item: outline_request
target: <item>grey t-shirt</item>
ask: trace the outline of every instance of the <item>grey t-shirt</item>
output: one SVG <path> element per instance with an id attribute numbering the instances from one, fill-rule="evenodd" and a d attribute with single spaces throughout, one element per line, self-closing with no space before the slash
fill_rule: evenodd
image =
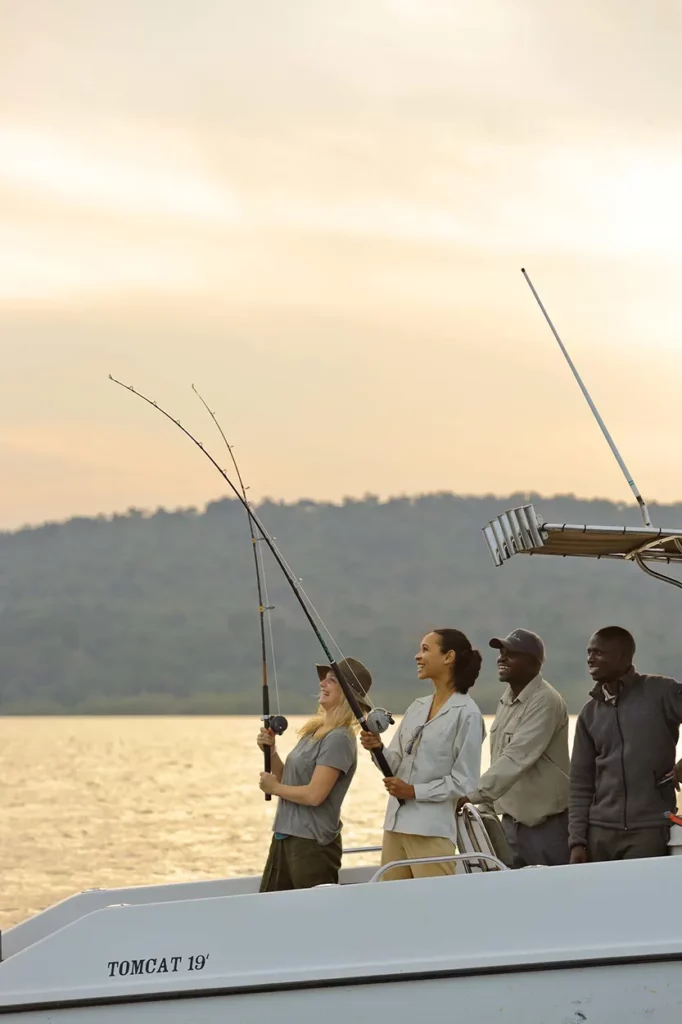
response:
<path id="1" fill-rule="evenodd" d="M 282 780 L 283 784 L 297 786 L 306 785 L 311 781 L 314 770 L 318 765 L 331 767 L 341 771 L 327 798 L 317 807 L 301 805 L 281 798 L 273 825 L 274 832 L 297 837 L 314 839 L 321 845 L 326 845 L 334 840 L 341 830 L 340 809 L 355 772 L 357 764 L 357 744 L 354 735 L 345 726 L 334 729 L 320 740 L 305 737 L 301 738 L 286 760 Z"/>

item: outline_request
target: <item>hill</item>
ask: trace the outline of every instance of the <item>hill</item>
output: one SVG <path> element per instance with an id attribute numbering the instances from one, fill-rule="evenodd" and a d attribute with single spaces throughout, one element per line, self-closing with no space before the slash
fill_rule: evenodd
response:
<path id="1" fill-rule="evenodd" d="M 0 535 L 0 713 L 259 713 L 259 636 L 251 547 L 244 512 L 236 501 L 224 499 L 197 510 L 142 512 L 49 524 Z M 360 657 L 374 672 L 374 699 L 399 713 L 423 687 L 416 681 L 412 659 L 419 639 L 430 628 L 453 625 L 466 631 L 484 653 L 484 667 L 473 694 L 485 712 L 494 710 L 500 689 L 487 639 L 522 625 L 542 634 L 550 652 L 545 674 L 565 695 L 573 712 L 580 708 L 589 685 L 583 659 L 587 639 L 595 628 L 615 622 L 634 631 L 641 669 L 682 674 L 679 632 L 680 598 L 676 590 L 650 580 L 633 566 L 577 560 L 514 559 L 501 570 L 493 567 L 480 528 L 501 510 L 530 499 L 547 520 L 602 524 L 639 523 L 636 510 L 608 502 L 520 495 L 476 498 L 444 493 L 381 502 L 371 496 L 337 505 L 304 501 L 291 504 L 266 501 L 257 509 L 345 653 Z M 283 714 L 310 709 L 317 684 L 313 666 L 322 653 L 271 557 L 266 560 Z M 652 507 L 653 520 L 659 525 L 682 525 L 682 505 Z"/>

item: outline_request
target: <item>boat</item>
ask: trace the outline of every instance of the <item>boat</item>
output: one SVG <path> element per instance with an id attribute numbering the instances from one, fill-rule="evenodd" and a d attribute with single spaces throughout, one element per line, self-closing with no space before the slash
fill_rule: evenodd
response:
<path id="1" fill-rule="evenodd" d="M 0 1012 L 9 1024 L 156 1024 L 250 1024 L 274 1018 L 286 1024 L 346 1024 L 387 1015 L 397 1024 L 412 1024 L 416 1019 L 465 1021 L 469 1024 L 573 1024 L 588 1022 L 679 1024 L 682 1002 L 682 927 L 666 896 L 679 888 L 682 857 L 510 871 L 494 852 L 478 812 L 468 804 L 459 816 L 455 875 L 380 883 L 389 866 L 343 867 L 339 884 L 286 892 L 258 893 L 258 877 L 81 892 L 7 931 L 3 936 L 3 958 L 0 964 Z M 344 855 L 374 852 L 379 848 L 359 848 Z"/>
<path id="2" fill-rule="evenodd" d="M 384 874 L 395 865 L 347 866 L 355 853 L 378 853 L 378 847 L 346 851 L 339 884 L 294 891 L 258 893 L 258 877 L 81 892 L 3 933 L 0 967 L 0 1012 L 10 1024 L 252 1024 L 273 1020 L 286 1024 L 346 1024 L 386 1017 L 394 1024 L 412 1024 L 416 1021 L 459 1021 L 466 1024 L 678 1024 L 682 1018 L 682 928 L 673 903 L 682 879 L 682 818 L 671 816 L 670 857 L 510 870 L 482 815 L 469 804 L 458 813 L 458 850 L 454 874 L 381 883 Z M 651 566 L 682 562 L 682 531 L 655 530 L 645 504 L 625 471 L 645 519 L 642 529 L 546 523 L 531 505 L 509 510 L 484 527 L 484 535 L 498 567 L 520 554 L 628 559 L 661 580 L 682 586 Z"/>

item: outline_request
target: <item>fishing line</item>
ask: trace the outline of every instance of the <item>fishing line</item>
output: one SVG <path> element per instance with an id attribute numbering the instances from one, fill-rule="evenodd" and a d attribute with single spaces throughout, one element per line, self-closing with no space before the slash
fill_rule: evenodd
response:
<path id="1" fill-rule="evenodd" d="M 263 539 L 270 549 L 294 594 L 305 616 L 326 656 L 347 701 L 361 728 L 366 731 L 376 731 L 369 722 L 366 714 L 361 707 L 354 691 L 342 674 L 306 602 L 301 595 L 295 579 L 277 549 L 272 539 L 257 515 L 227 473 L 198 439 L 175 418 L 157 403 L 140 392 L 130 385 L 125 384 L 110 374 L 109 379 L 155 409 L 182 431 L 185 435 L 204 455 L 221 475 L 244 508 L 252 524 L 260 533 Z M 372 758 L 385 777 L 393 777 L 393 773 L 382 749 L 371 751 Z"/>
<path id="2" fill-rule="evenodd" d="M 259 542 L 264 538 L 255 536 L 252 518 L 248 516 L 248 521 L 253 548 L 259 603 L 263 665 L 264 685 L 267 685 L 267 661 L 265 653 L 265 641 L 263 625 L 263 618 L 267 619 L 270 639 L 270 651 L 272 664 L 278 715 L 281 715 L 281 709 L 277 676 L 271 612 L 275 606 L 270 604 L 267 589 L 265 566 L 259 546 Z M 215 413 L 209 406 L 194 384 L 192 384 L 192 389 L 204 406 L 211 417 L 229 453 L 237 474 L 244 500 L 250 505 L 247 495 L 248 488 L 244 483 L 234 452 L 234 446 L 230 444 Z"/>
<path id="3" fill-rule="evenodd" d="M 276 537 L 271 537 L 272 541 L 280 558 L 293 579 L 295 579 L 298 589 L 307 602 L 319 625 L 325 632 L 332 646 L 343 659 L 344 654 L 310 597 L 304 589 L 302 578 L 297 576 L 293 569 L 286 559 L 276 542 Z M 248 489 L 244 484 L 233 450 L 234 446 L 229 443 L 215 412 L 211 409 L 194 384 L 192 384 L 192 389 L 207 410 L 220 434 L 229 453 L 236 471 L 244 499 L 249 503 L 246 492 Z M 261 596 L 261 579 L 263 583 L 262 592 L 265 600 L 265 609 L 271 628 L 271 618 L 269 613 L 274 607 L 270 605 L 265 584 L 265 568 L 262 552 L 258 552 L 258 538 L 254 536 L 253 524 L 249 518 L 249 523 L 256 560 L 256 572 L 258 584 L 259 600 Z M 348 667 L 350 674 L 361 687 L 360 681 L 350 665 Z M 376 708 L 370 696 L 366 693 L 365 698 L 371 709 Z M 271 643 L 271 655 L 274 660 L 274 642 L 270 627 Z M 261 599 L 261 609 L 263 604 Z"/>
<path id="4" fill-rule="evenodd" d="M 276 544 L 276 537 L 272 539 L 283 562 L 296 580 L 298 589 L 305 598 L 318 623 L 327 635 L 331 645 L 343 658 L 344 654 L 310 597 L 304 589 L 301 578 L 296 576 L 279 549 Z M 375 727 L 374 731 L 383 732 L 389 725 L 393 725 L 394 721 L 390 712 L 383 708 L 377 708 L 367 693 L 365 699 L 371 710 L 368 719 Z M 360 681 L 350 665 L 348 665 L 348 670 L 360 687 Z"/>
<path id="5" fill-rule="evenodd" d="M 266 605 L 266 617 L 268 625 L 273 676 L 273 680 L 275 689 L 275 697 L 277 706 L 278 714 L 280 714 L 281 710 L 276 661 L 274 640 L 271 611 L 274 606 L 270 604 L 268 595 L 267 580 L 264 561 L 262 553 L 257 544 L 258 555 L 261 568 L 261 574 Z"/>
<path id="6" fill-rule="evenodd" d="M 272 537 L 273 544 L 292 577 L 296 580 L 297 588 L 307 602 L 311 611 L 317 620 L 319 625 L 326 633 L 333 648 L 344 658 L 344 653 L 309 596 L 302 585 L 302 579 L 295 574 L 276 543 L 276 538 Z M 366 715 L 367 723 L 371 731 L 380 734 L 384 732 L 391 726 L 395 724 L 394 718 L 390 711 L 381 707 L 376 707 L 368 693 L 364 697 L 371 710 Z M 347 664 L 348 670 L 362 691 L 361 683 L 351 665 Z"/>
<path id="7" fill-rule="evenodd" d="M 271 611 L 273 607 L 268 600 L 265 572 L 265 564 L 262 553 L 257 542 L 263 538 L 254 537 L 253 523 L 249 520 L 252 540 L 256 554 L 256 572 L 259 585 L 258 591 L 263 611 L 260 581 L 263 580 L 263 591 L 270 638 L 270 648 L 278 709 L 279 723 L 272 717 L 267 718 L 266 727 L 271 727 L 279 736 L 287 726 L 286 719 L 280 714 L 278 683 L 277 679 Z M 344 654 L 304 587 L 302 578 L 295 573 L 276 542 L 276 537 L 271 537 L 272 541 L 278 554 L 301 594 L 305 599 L 318 624 L 325 632 L 332 646 L 343 660 Z M 382 733 L 395 722 L 389 711 L 383 708 L 377 708 L 369 694 L 365 694 L 365 699 L 370 709 L 366 719 L 373 732 Z M 236 470 L 244 499 L 248 502 L 245 486 L 234 454 L 233 446 L 229 443 L 215 412 L 208 405 L 196 387 L 192 385 L 193 390 L 209 413 L 226 446 Z M 351 664 L 347 664 L 348 671 L 363 692 L 362 685 Z M 266 721 L 266 712 L 264 711 L 262 720 Z M 260 562 L 260 577 L 258 566 Z"/>
<path id="8" fill-rule="evenodd" d="M 280 713 L 278 689 L 277 691 L 278 715 L 272 716 L 270 712 L 265 625 L 265 615 L 271 611 L 264 589 L 261 576 L 262 565 L 259 565 L 258 544 L 252 519 L 247 517 L 254 559 L 259 610 L 259 621 L 261 644 L 262 674 L 262 719 L 264 727 L 280 736 L 286 729 L 289 723 Z M 193 383 L 192 389 L 210 416 L 220 434 L 234 466 L 244 502 L 248 506 L 247 490 L 233 450 L 215 414 Z M 263 750 L 264 760 L 264 771 L 271 773 L 271 748 L 266 746 Z M 271 800 L 271 794 L 265 793 L 265 801 Z"/>

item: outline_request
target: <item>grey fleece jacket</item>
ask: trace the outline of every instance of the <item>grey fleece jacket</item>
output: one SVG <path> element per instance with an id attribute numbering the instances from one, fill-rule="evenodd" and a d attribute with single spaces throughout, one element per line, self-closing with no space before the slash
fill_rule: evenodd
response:
<path id="1" fill-rule="evenodd" d="M 586 844 L 588 825 L 619 830 L 659 827 L 665 824 L 664 812 L 676 809 L 676 792 L 672 782 L 659 787 L 656 783 L 674 767 L 680 725 L 682 721 L 682 684 L 669 677 L 638 674 L 633 667 L 615 686 L 616 700 L 608 701 L 600 683 L 596 685 L 578 717 L 572 754 L 570 774 L 569 841 L 570 847 Z"/>

